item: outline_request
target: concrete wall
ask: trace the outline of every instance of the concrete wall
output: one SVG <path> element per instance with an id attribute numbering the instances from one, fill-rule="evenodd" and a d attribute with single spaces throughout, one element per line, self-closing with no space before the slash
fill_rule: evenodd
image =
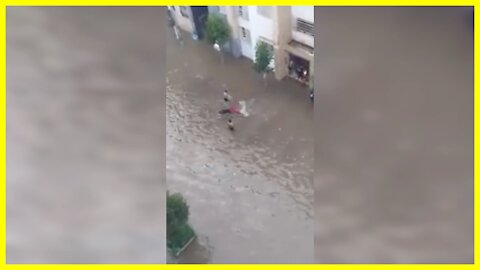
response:
<path id="1" fill-rule="evenodd" d="M 192 18 L 192 15 L 190 7 L 187 7 L 188 14 L 188 18 L 182 16 L 181 12 L 180 11 L 180 6 L 174 6 L 174 11 L 170 6 L 170 9 L 172 13 L 173 16 L 174 14 L 174 19 L 176 23 L 181 29 L 190 33 L 192 33 L 194 28 L 193 22 L 191 18 Z"/>
<path id="2" fill-rule="evenodd" d="M 277 7 L 272 7 L 272 16 L 269 18 L 259 14 L 256 6 L 249 7 L 252 41 L 254 46 L 258 40 L 260 36 L 269 40 L 273 42 L 275 41 L 273 34 L 273 27 L 274 29 L 273 20 L 273 10 Z"/>
<path id="3" fill-rule="evenodd" d="M 297 18 L 303 19 L 303 20 L 314 23 L 314 7 L 312 6 L 292 6 L 291 9 L 292 31 L 291 36 L 292 34 L 292 39 L 307 45 L 311 47 L 314 47 L 314 37 L 303 33 L 301 32 L 296 31 L 296 22 Z"/>
<path id="4" fill-rule="evenodd" d="M 285 31 L 282 29 L 291 29 L 292 26 L 291 21 L 291 6 L 283 6 L 281 7 L 276 7 L 274 11 L 275 30 L 274 31 L 276 39 L 275 51 L 274 58 L 276 66 L 275 71 L 275 78 L 280 79 L 284 78 L 288 73 L 288 55 L 285 49 L 288 43 L 291 39 L 290 31 Z"/>
<path id="5" fill-rule="evenodd" d="M 314 6 L 292 6 L 291 8 L 291 12 L 292 16 L 297 18 L 301 18 L 305 20 L 310 22 L 314 22 Z"/>
<path id="6" fill-rule="evenodd" d="M 241 51 L 242 55 L 248 58 L 253 60 L 254 54 L 254 48 L 252 36 L 251 31 L 251 10 L 255 7 L 250 6 L 246 7 L 243 8 L 249 9 L 245 12 L 248 12 L 249 16 L 248 20 L 245 19 L 239 16 L 237 7 L 234 7 L 235 18 L 236 17 L 237 18 L 239 27 L 243 27 L 249 30 L 251 39 L 249 44 L 248 42 L 248 44 L 242 40 L 242 34 L 240 31 L 239 34 L 241 47 Z"/>
<path id="7" fill-rule="evenodd" d="M 248 19 L 240 17 L 238 13 L 238 6 L 223 6 L 224 12 L 220 12 L 221 8 L 218 6 L 213 6 L 208 8 L 210 13 L 224 14 L 231 30 L 231 39 L 225 49 L 237 57 L 242 56 L 249 58 L 253 61 L 255 56 L 255 46 L 258 41 L 264 39 L 272 43 L 274 50 L 274 55 L 271 66 L 274 70 L 276 79 L 282 79 L 288 74 L 288 55 L 286 48 L 291 40 L 294 39 L 309 46 L 314 47 L 314 37 L 294 30 L 297 18 L 301 18 L 306 21 L 314 23 L 314 6 L 271 6 L 272 10 L 270 18 L 258 13 L 258 6 L 251 6 L 245 7 L 248 14 Z M 297 55 L 309 61 L 310 61 L 310 74 L 313 76 L 314 69 L 313 64 L 313 56 L 298 52 Z M 250 31 L 250 44 L 242 41 L 241 26 Z"/>
<path id="8" fill-rule="evenodd" d="M 230 27 L 231 33 L 231 39 L 228 45 L 230 50 L 234 57 L 239 57 L 243 54 L 242 53 L 240 38 L 240 31 L 235 7 L 233 6 L 225 6 L 225 8 L 224 8 L 227 21 Z"/>
<path id="9" fill-rule="evenodd" d="M 273 21 L 274 11 L 277 8 L 272 6 L 272 14 L 271 18 L 266 17 L 258 13 L 257 6 L 248 6 L 248 11 L 249 17 L 248 21 L 238 16 L 239 24 L 240 26 L 244 27 L 250 31 L 251 42 L 249 46 L 248 44 L 242 43 L 242 55 L 250 59 L 254 60 L 255 51 L 255 47 L 260 37 L 267 40 L 272 42 L 274 45 L 276 39 L 274 36 L 274 25 Z"/>

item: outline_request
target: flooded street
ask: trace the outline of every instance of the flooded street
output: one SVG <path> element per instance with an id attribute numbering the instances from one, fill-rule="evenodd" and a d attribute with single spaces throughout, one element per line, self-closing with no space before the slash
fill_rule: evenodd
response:
<path id="1" fill-rule="evenodd" d="M 167 258 L 172 263 L 473 263 L 473 29 L 469 8 L 393 8 L 315 7 L 315 109 L 309 98 L 309 90 L 292 79 L 276 80 L 269 74 L 266 86 L 250 60 L 225 54 L 223 64 L 219 53 L 204 41 L 196 41 L 182 31 L 183 43 L 177 42 L 171 28 L 166 27 L 166 9 L 161 7 L 7 7 L 7 109 L 6 123 L 7 171 L 6 248 L 7 263 L 114 263 L 161 264 L 167 261 L 165 207 L 166 190 L 183 194 L 190 208 L 189 222 L 197 234 L 196 240 L 177 258 Z M 235 131 L 227 129 L 228 116 L 217 114 L 224 107 L 223 92 L 226 86 L 235 103 L 245 102 L 248 116 L 232 116 Z"/>
<path id="2" fill-rule="evenodd" d="M 165 22 L 165 8 L 72 7 L 68 8 L 32 7 L 7 7 L 7 229 L 6 233 L 7 263 L 166 263 L 165 220 L 165 86 L 164 75 L 165 47 L 163 41 Z"/>
<path id="3" fill-rule="evenodd" d="M 473 263 L 473 38 L 472 11 L 467 8 L 386 8 L 318 7 L 315 9 L 316 51 L 315 148 L 315 255 L 317 263 Z"/>
<path id="4" fill-rule="evenodd" d="M 221 64 L 220 57 L 212 48 L 202 41 L 194 41 L 188 36 L 184 36 L 185 45 L 179 46 L 173 36 L 172 30 L 168 28 L 167 35 L 167 184 L 169 191 L 182 193 L 190 206 L 190 222 L 199 237 L 178 260 L 185 263 L 313 263 L 313 106 L 308 98 L 308 90 L 289 80 L 279 82 L 270 77 L 266 90 L 260 76 L 253 71 L 250 60 L 225 57 L 225 64 Z M 227 128 L 226 117 L 219 117 L 217 113 L 223 106 L 223 85 L 227 86 L 235 101 L 245 100 L 250 116 L 233 118 L 236 131 L 230 132 Z"/>

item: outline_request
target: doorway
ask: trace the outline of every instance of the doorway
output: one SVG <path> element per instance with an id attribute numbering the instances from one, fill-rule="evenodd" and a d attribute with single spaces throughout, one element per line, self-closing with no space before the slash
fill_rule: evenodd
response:
<path id="1" fill-rule="evenodd" d="M 204 31 L 208 14 L 208 7 L 206 6 L 191 6 L 192 17 L 195 30 L 197 35 L 199 39 L 203 39 L 204 35 Z"/>
<path id="2" fill-rule="evenodd" d="M 303 84 L 307 85 L 309 84 L 310 76 L 310 65 L 309 61 L 290 53 L 289 54 L 288 75 L 290 77 L 295 79 Z"/>

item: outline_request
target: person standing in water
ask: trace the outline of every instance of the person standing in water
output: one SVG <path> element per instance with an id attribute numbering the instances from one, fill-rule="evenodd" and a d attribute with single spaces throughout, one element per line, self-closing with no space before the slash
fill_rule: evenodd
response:
<path id="1" fill-rule="evenodd" d="M 229 93 L 227 89 L 225 89 L 223 93 L 224 100 L 227 104 L 228 103 L 232 100 L 232 97 Z"/>
<path id="2" fill-rule="evenodd" d="M 227 123 L 228 127 L 230 131 L 234 131 L 234 127 L 232 119 L 229 119 Z"/>

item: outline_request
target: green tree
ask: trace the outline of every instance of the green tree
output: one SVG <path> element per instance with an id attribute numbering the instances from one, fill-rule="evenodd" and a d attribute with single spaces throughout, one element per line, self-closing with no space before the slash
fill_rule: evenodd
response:
<path id="1" fill-rule="evenodd" d="M 264 81 L 266 87 L 266 75 L 269 70 L 270 72 L 270 68 L 269 66 L 273 58 L 273 51 L 272 51 L 267 43 L 260 41 L 258 41 L 255 48 L 255 60 L 254 67 L 257 72 L 261 74 L 262 74 Z"/>
<path id="2" fill-rule="evenodd" d="M 206 37 L 207 41 L 213 44 L 217 43 L 220 48 L 230 39 L 230 29 L 224 19 L 217 14 L 212 13 L 208 15 L 206 23 Z M 223 64 L 223 54 L 221 50 L 219 51 L 221 58 Z"/>
<path id="3" fill-rule="evenodd" d="M 188 221 L 189 212 L 189 208 L 185 200 L 182 195 L 177 193 L 178 194 L 167 194 L 167 220 L 168 224 L 180 224 L 184 223 Z"/>
<path id="4" fill-rule="evenodd" d="M 167 191 L 167 246 L 169 250 L 176 254 L 191 238 L 195 236 L 193 229 L 189 226 L 188 221 L 189 213 L 189 209 L 188 205 L 185 200 L 181 194 L 169 194 Z"/>

